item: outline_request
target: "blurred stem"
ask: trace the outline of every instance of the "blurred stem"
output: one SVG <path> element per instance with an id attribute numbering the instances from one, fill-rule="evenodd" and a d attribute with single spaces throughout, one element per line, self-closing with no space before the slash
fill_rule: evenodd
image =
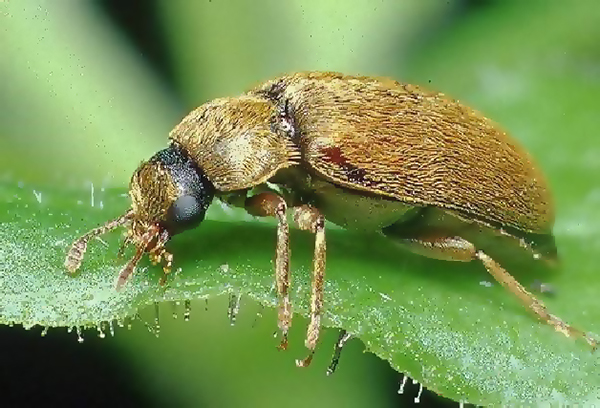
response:
<path id="1" fill-rule="evenodd" d="M 248 88 L 258 81 L 289 72 L 313 70 L 396 76 L 399 61 L 420 34 L 455 6 L 431 0 L 406 2 L 354 0 L 351 6 L 343 1 L 298 0 L 279 2 L 273 0 L 241 1 L 198 1 L 172 0 L 159 2 L 170 42 L 175 67 L 182 91 L 194 106 L 201 102 L 200 95 L 207 99 L 225 95 L 233 95 Z"/>

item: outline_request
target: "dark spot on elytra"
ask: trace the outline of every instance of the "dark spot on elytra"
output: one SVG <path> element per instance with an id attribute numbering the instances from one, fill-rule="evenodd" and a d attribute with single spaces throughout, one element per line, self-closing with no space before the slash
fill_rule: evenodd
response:
<path id="1" fill-rule="evenodd" d="M 348 181 L 353 183 L 357 183 L 365 185 L 370 185 L 371 183 L 366 180 L 367 171 L 353 164 L 349 163 L 348 159 L 343 154 L 340 148 L 335 146 L 333 147 L 326 147 L 321 150 L 323 159 L 328 162 L 337 165 L 341 173 L 345 175 Z"/>
<path id="2" fill-rule="evenodd" d="M 343 154 L 339 147 L 326 147 L 321 150 L 322 156 L 325 161 L 341 166 L 347 164 L 348 162 L 347 158 Z"/>

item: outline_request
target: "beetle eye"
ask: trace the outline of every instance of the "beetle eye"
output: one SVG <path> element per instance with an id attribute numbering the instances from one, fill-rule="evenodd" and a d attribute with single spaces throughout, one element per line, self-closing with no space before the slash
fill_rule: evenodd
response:
<path id="1" fill-rule="evenodd" d="M 197 226 L 204 220 L 205 213 L 215 194 L 215 188 L 201 168 L 191 160 L 186 151 L 176 144 L 172 144 L 171 146 L 157 153 L 151 160 L 159 163 L 169 176 L 166 182 L 177 189 L 177 198 L 172 202 L 165 215 L 158 220 L 171 236 Z"/>
<path id="2" fill-rule="evenodd" d="M 169 209 L 167 213 L 166 226 L 169 231 L 172 234 L 178 233 L 188 229 L 194 228 L 200 224 L 204 219 L 206 208 L 195 196 L 189 195 L 183 195 L 176 199 L 175 201 Z"/>

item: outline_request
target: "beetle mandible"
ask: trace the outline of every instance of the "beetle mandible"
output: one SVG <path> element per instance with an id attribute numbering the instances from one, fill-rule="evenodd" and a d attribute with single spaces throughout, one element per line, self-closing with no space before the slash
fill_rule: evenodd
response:
<path id="1" fill-rule="evenodd" d="M 352 76 L 327 72 L 308 72 L 285 76 L 266 82 L 239 97 L 215 99 L 190 112 L 170 134 L 170 145 L 136 168 L 130 183 L 131 208 L 122 216 L 86 233 L 74 242 L 64 264 L 72 274 L 80 267 L 89 239 L 121 226 L 127 226 L 126 242 L 136 246 L 136 253 L 120 272 L 117 287 L 123 286 L 146 251 L 154 263 L 162 262 L 166 277 L 174 258 L 164 247 L 170 237 L 200 224 L 213 197 L 257 215 L 277 218 L 275 277 L 279 301 L 277 322 L 282 335 L 280 348 L 287 348 L 287 334 L 292 322 L 292 307 L 289 297 L 289 227 L 286 215 L 291 208 L 295 223 L 315 236 L 309 324 L 305 343 L 309 356 L 296 362 L 300 367 L 310 364 L 319 337 L 324 291 L 326 219 L 343 227 L 380 232 L 413 252 L 437 259 L 466 262 L 479 259 L 489 273 L 541 319 L 566 336 L 582 337 L 595 349 L 596 341 L 592 336 L 569 325 L 547 311 L 546 307 L 490 256 L 480 233 L 498 235 L 535 259 L 552 259 L 557 256 L 552 231 L 555 214 L 547 184 L 528 154 L 496 124 L 470 108 L 441 94 L 385 78 Z"/>

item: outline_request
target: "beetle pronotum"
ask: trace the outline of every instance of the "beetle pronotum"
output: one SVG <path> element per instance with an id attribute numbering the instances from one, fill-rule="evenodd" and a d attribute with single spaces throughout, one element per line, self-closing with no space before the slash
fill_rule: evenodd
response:
<path id="1" fill-rule="evenodd" d="M 239 97 L 215 99 L 192 111 L 170 134 L 170 146 L 139 166 L 130 182 L 131 208 L 122 216 L 87 233 L 74 242 L 64 264 L 72 274 L 80 267 L 89 239 L 124 225 L 128 228 L 126 243 L 133 243 L 138 250 L 119 275 L 117 287 L 125 283 L 146 251 L 153 262 L 163 262 L 165 274 L 170 271 L 173 257 L 163 247 L 171 236 L 200 224 L 214 196 L 233 206 L 245 208 L 250 214 L 278 219 L 275 267 L 275 279 L 279 299 L 278 324 L 282 334 L 280 347 L 285 349 L 291 321 L 288 208 L 292 209 L 297 227 L 315 234 L 315 243 L 309 324 L 306 341 L 309 357 L 296 361 L 299 366 L 309 365 L 319 337 L 325 266 L 325 219 L 346 228 L 378 231 L 412 251 L 433 258 L 456 261 L 480 260 L 489 273 L 541 319 L 568 337 L 582 337 L 595 349 L 597 340 L 549 313 L 543 305 L 490 256 L 483 234 L 499 235 L 536 259 L 552 259 L 557 255 L 552 234 L 554 212 L 550 194 L 543 177 L 528 154 L 491 121 L 475 111 L 440 94 L 388 79 L 350 76 L 334 73 L 310 72 L 285 76 L 266 82 Z M 278 191 L 269 188 L 267 182 L 278 185 Z"/>

